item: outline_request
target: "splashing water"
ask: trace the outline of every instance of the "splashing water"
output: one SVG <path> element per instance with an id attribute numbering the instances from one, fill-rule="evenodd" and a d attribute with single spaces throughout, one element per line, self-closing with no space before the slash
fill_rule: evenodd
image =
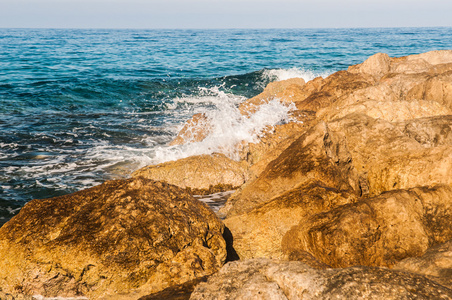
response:
<path id="1" fill-rule="evenodd" d="M 285 80 L 293 78 L 303 78 L 307 82 L 319 76 L 326 78 L 331 73 L 325 72 L 320 74 L 312 71 L 294 67 L 287 69 L 272 69 L 263 71 L 263 76 L 267 78 L 268 81 L 278 81 Z"/>
<path id="2" fill-rule="evenodd" d="M 239 154 L 237 145 L 242 142 L 251 143 L 257 142 L 263 134 L 265 130 L 276 125 L 286 123 L 292 121 L 288 113 L 296 108 L 294 104 L 284 104 L 279 99 L 275 99 L 265 104 L 261 105 L 255 113 L 249 116 L 242 115 L 233 101 L 220 101 L 216 103 L 216 108 L 205 113 L 208 122 L 201 122 L 201 130 L 208 130 L 208 136 L 199 142 L 193 142 L 182 145 L 167 147 L 161 147 L 156 149 L 153 162 L 157 163 L 184 158 L 190 156 L 204 154 L 210 154 L 216 152 L 222 153 L 235 160 L 239 160 Z M 199 128 L 193 128 L 194 131 Z"/>

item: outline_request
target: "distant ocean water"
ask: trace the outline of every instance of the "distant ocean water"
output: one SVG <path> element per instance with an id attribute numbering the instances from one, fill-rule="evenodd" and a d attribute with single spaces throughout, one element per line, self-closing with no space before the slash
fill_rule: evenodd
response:
<path id="1" fill-rule="evenodd" d="M 228 149 L 234 141 L 244 138 L 253 141 L 264 126 L 286 121 L 288 108 L 273 101 L 250 119 L 241 117 L 236 108 L 238 103 L 259 93 L 270 81 L 299 77 L 309 80 L 317 76 L 325 76 L 363 61 L 369 56 L 379 52 L 387 53 L 391 56 L 402 56 L 435 50 L 452 49 L 452 28 L 383 28 L 373 29 L 218 30 L 97 30 L 43 29 L 0 29 L 0 224 L 8 220 L 27 202 L 33 199 L 62 195 L 99 184 L 108 179 L 128 177 L 131 171 L 146 165 L 191 155 Z M 166 147 L 187 119 L 198 112 L 205 112 L 215 123 L 214 133 L 203 143 L 180 147 Z"/>

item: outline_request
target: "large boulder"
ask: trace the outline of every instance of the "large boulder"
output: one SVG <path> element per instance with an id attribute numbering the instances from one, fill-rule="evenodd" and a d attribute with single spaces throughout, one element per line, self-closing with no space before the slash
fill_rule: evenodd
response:
<path id="1" fill-rule="evenodd" d="M 284 124 L 278 124 L 264 131 L 257 142 L 251 143 L 242 143 L 238 147 L 241 160 L 246 161 L 249 165 L 249 179 L 254 179 L 260 175 L 265 169 L 268 164 L 275 159 L 296 140 L 314 124 L 317 122 L 314 113 L 306 111 L 293 111 L 291 114 L 291 122 Z"/>
<path id="2" fill-rule="evenodd" d="M 246 184 L 230 198 L 221 212 L 230 217 L 248 212 L 258 206 L 287 191 L 304 185 L 312 180 L 323 182 L 326 186 L 340 190 L 357 192 L 358 185 L 351 162 L 351 157 L 341 134 L 333 134 L 329 129 L 326 123 L 321 122 L 306 132 L 279 155 L 275 160 L 271 161 L 258 178 Z"/>
<path id="3" fill-rule="evenodd" d="M 191 190 L 193 194 L 206 194 L 235 189 L 244 184 L 247 179 L 247 163 L 234 161 L 223 154 L 215 153 L 211 155 L 204 155 L 192 156 L 174 161 L 165 162 L 160 164 L 147 166 L 136 171 L 132 175 L 132 177 L 143 177 L 149 179 L 166 182 L 183 188 L 187 188 Z"/>
<path id="4" fill-rule="evenodd" d="M 363 73 L 372 75 L 374 78 L 379 79 L 390 72 L 391 66 L 391 58 L 387 54 L 383 53 L 378 53 L 371 56 L 366 60 L 362 63 L 357 65 L 351 66 L 348 69 L 349 72 L 354 73 Z"/>
<path id="5" fill-rule="evenodd" d="M 317 89 L 310 91 L 311 93 L 307 95 L 307 97 L 296 98 L 294 102 L 298 109 L 303 110 L 308 110 L 316 112 L 323 108 L 331 106 L 339 99 L 346 97 L 357 90 L 367 88 L 373 86 L 373 80 L 365 75 L 352 73 L 345 71 L 340 71 L 331 75 L 324 79 L 319 80 Z"/>
<path id="6" fill-rule="evenodd" d="M 292 189 L 255 208 L 249 212 L 228 218 L 223 221 L 231 232 L 233 237 L 233 246 L 240 259 L 244 259 L 262 257 L 282 259 L 283 255 L 281 244 L 282 239 L 286 232 L 293 226 L 298 224 L 301 219 L 306 219 L 315 214 L 329 210 L 338 206 L 356 201 L 356 195 L 348 192 L 330 188 L 321 182 L 309 182 L 306 185 Z"/>
<path id="7" fill-rule="evenodd" d="M 307 251 L 323 262 L 334 267 L 347 267 L 356 265 L 377 266 L 392 266 L 403 258 L 422 255 L 432 245 L 444 242 L 452 238 L 452 187 L 444 185 L 431 188 L 427 187 L 393 191 L 384 193 L 376 197 L 363 199 L 353 204 L 344 205 L 302 220 L 298 226 L 294 226 L 284 237 L 282 243 L 283 251 L 288 255 L 294 251 Z"/>
<path id="8" fill-rule="evenodd" d="M 442 73 L 428 78 L 424 81 L 418 83 L 409 90 L 407 91 L 406 98 L 408 100 L 425 100 L 434 101 L 452 110 L 452 63 L 449 72 Z"/>
<path id="9" fill-rule="evenodd" d="M 445 243 L 440 244 L 428 249 L 426 253 L 419 257 L 413 257 L 407 258 L 401 261 L 394 266 L 395 270 L 407 271 L 423 275 L 447 287 L 452 289 L 452 240 Z"/>
<path id="10" fill-rule="evenodd" d="M 351 66 L 348 69 L 349 72 L 359 74 L 367 74 L 373 76 L 377 81 L 388 74 L 412 74 L 429 72 L 441 70 L 444 70 L 452 66 L 448 66 L 448 64 L 452 63 L 452 50 L 441 50 L 439 51 L 432 51 L 420 54 L 396 58 L 391 58 L 386 54 L 382 53 L 378 53 L 368 58 L 367 60 L 360 64 Z"/>
<path id="11" fill-rule="evenodd" d="M 380 119 L 375 119 L 362 114 L 352 114 L 327 124 L 332 134 L 343 134 L 346 145 L 352 159 L 351 162 L 361 178 L 361 183 L 367 186 L 370 195 L 378 195 L 383 192 L 395 189 L 404 189 L 418 186 L 444 184 L 452 184 L 452 151 L 449 134 L 451 125 L 449 116 L 440 117 L 423 118 L 416 121 L 412 120 L 398 123 L 393 123 Z M 435 133 L 434 139 L 442 142 L 428 144 L 419 142 L 416 138 L 426 135 Z M 443 117 L 443 121 L 437 121 Z"/>
<path id="12" fill-rule="evenodd" d="M 226 246 L 222 235 L 224 226 L 208 207 L 183 190 L 174 186 L 141 178 L 109 181 L 101 185 L 69 195 L 41 200 L 34 200 L 26 204 L 18 214 L 0 229 L 0 285 L 5 293 L 29 295 L 41 295 L 45 297 L 68 297 L 85 296 L 91 299 L 123 299 L 121 294 L 132 294 L 134 298 L 160 291 L 170 286 L 184 283 L 216 272 L 226 260 Z"/>
<path id="13" fill-rule="evenodd" d="M 206 283 L 199 284 L 191 296 L 190 300 L 225 299 L 272 299 L 276 300 L 321 299 L 442 299 L 452 299 L 452 290 L 445 287 L 420 275 L 380 268 L 356 267 L 341 269 L 317 269 L 300 262 L 292 262 L 263 259 L 252 259 L 243 261 L 231 262 L 227 264 L 217 273 L 208 279 Z"/>
<path id="14" fill-rule="evenodd" d="M 452 110 L 434 101 L 417 100 L 407 101 L 390 101 L 364 100 L 345 106 L 334 106 L 324 109 L 317 114 L 317 117 L 325 121 L 331 121 L 342 118 L 355 113 L 360 114 L 364 114 L 375 119 L 385 120 L 391 122 L 398 122 L 410 120 L 418 118 L 431 117 L 443 115 L 445 116 L 452 114 Z"/>

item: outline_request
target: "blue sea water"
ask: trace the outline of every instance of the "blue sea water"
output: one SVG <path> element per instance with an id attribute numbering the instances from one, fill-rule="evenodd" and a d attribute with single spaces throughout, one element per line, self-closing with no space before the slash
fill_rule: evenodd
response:
<path id="1" fill-rule="evenodd" d="M 402 56 L 443 49 L 452 49 L 452 28 L 380 28 L 375 29 L 212 30 L 103 30 L 39 29 L 0 29 L 0 224 L 9 219 L 27 202 L 33 199 L 58 196 L 96 185 L 108 179 L 126 177 L 135 169 L 144 165 L 183 156 L 184 149 L 170 149 L 166 145 L 177 133 L 183 123 L 195 113 L 210 111 L 220 123 L 231 116 L 231 107 L 261 92 L 270 81 L 300 76 L 308 80 L 317 76 L 324 76 L 361 62 L 369 56 L 378 52 L 387 53 L 391 56 Z M 223 108 L 226 102 L 230 110 Z"/>

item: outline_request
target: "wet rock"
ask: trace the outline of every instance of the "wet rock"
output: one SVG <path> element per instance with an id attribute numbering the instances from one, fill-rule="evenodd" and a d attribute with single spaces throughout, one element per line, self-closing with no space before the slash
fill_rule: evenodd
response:
<path id="1" fill-rule="evenodd" d="M 401 261 L 394 266 L 395 270 L 407 271 L 423 275 L 449 288 L 452 288 L 452 240 L 445 243 L 440 244 L 428 249 L 426 253 L 419 257 L 413 257 L 407 258 Z"/>
<path id="2" fill-rule="evenodd" d="M 314 113 L 305 111 L 294 111 L 290 113 L 292 121 L 286 124 L 277 125 L 265 131 L 257 142 L 253 143 L 246 143 L 239 146 L 240 150 L 239 151 L 241 159 L 249 164 L 249 179 L 254 179 L 260 175 L 271 161 L 275 159 L 297 139 L 313 125 L 316 121 Z"/>
<path id="3" fill-rule="evenodd" d="M 281 101 L 290 103 L 295 101 L 294 97 L 299 98 L 303 92 L 303 86 L 305 85 L 305 81 L 301 78 L 291 78 L 291 79 L 279 81 L 272 82 L 267 85 L 262 93 L 252 98 L 251 98 L 240 104 L 239 109 L 242 114 L 247 115 L 251 114 L 257 111 L 259 106 L 268 102 L 275 99 L 279 99 Z"/>
<path id="4" fill-rule="evenodd" d="M 139 169 L 132 174 L 132 177 L 143 177 L 149 179 L 166 182 L 184 188 L 188 188 L 195 194 L 208 194 L 235 189 L 245 183 L 248 177 L 247 168 L 247 164 L 234 161 L 223 154 L 215 153 L 211 155 L 200 155 L 167 162 L 156 165 L 152 165 Z"/>
<path id="5" fill-rule="evenodd" d="M 193 117 L 187 121 L 179 132 L 175 139 L 171 141 L 169 145 L 180 145 L 193 142 L 199 142 L 205 139 L 210 132 L 212 127 L 206 115 L 201 113 L 193 115 Z"/>
<path id="6" fill-rule="evenodd" d="M 299 225 L 292 228 L 284 237 L 282 243 L 283 251 L 289 255 L 294 251 L 307 251 L 323 262 L 334 267 L 347 267 L 356 265 L 377 266 L 392 266 L 404 258 L 421 255 L 432 245 L 444 242 L 452 238 L 452 187 L 444 186 L 417 188 L 387 192 L 372 198 L 363 199 L 353 204 L 344 205 L 333 209 L 327 212 L 317 214 L 306 220 L 302 220 Z"/>
<path id="7" fill-rule="evenodd" d="M 184 283 L 216 272 L 224 263 L 226 256 L 226 245 L 222 236 L 224 225 L 206 205 L 196 200 L 188 193 L 174 186 L 141 178 L 109 181 L 99 186 L 69 195 L 41 200 L 34 200 L 25 205 L 21 212 L 0 229 L 0 285 L 4 292 L 14 294 L 70 297 L 86 296 L 92 299 L 128 299 L 132 293 L 135 298 L 160 291 L 171 286 Z"/>
<path id="8" fill-rule="evenodd" d="M 233 245 L 236 252 L 241 259 L 255 258 L 259 257 L 276 258 L 283 258 L 283 254 L 281 246 L 282 239 L 286 232 L 293 226 L 298 224 L 301 219 L 306 219 L 314 214 L 326 211 L 338 206 L 356 201 L 356 195 L 343 191 L 327 187 L 321 182 L 311 182 L 303 186 L 292 189 L 280 196 L 275 197 L 270 201 L 259 206 L 247 213 L 225 219 L 224 222 L 233 235 Z"/>
<path id="9" fill-rule="evenodd" d="M 316 269 L 300 262 L 292 262 L 263 259 L 248 260 L 228 263 L 217 273 L 208 279 L 208 281 L 197 286 L 190 299 L 194 300 L 199 299 L 419 299 L 452 299 L 452 290 L 445 287 L 420 275 L 380 268 L 360 267 L 341 269 Z"/>

